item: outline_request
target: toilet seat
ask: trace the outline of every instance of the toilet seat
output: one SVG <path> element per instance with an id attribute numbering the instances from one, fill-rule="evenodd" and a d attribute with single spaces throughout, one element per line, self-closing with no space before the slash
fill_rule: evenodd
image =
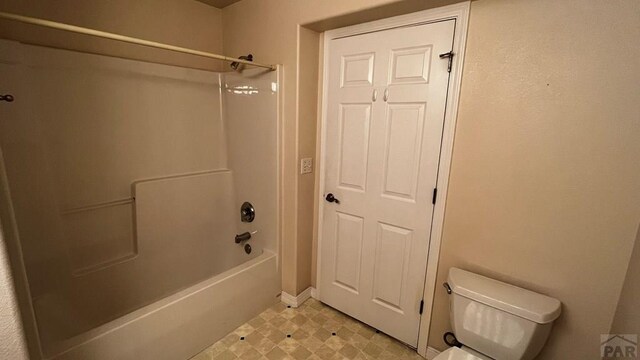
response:
<path id="1" fill-rule="evenodd" d="M 456 347 L 452 347 L 443 352 L 436 356 L 433 360 L 484 360 L 462 349 Z"/>

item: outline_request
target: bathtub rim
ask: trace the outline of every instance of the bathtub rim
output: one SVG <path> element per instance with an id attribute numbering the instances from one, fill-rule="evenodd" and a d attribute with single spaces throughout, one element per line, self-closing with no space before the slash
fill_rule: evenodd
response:
<path id="1" fill-rule="evenodd" d="M 52 345 L 49 352 L 44 352 L 45 348 L 41 348 L 43 355 L 43 359 L 56 359 L 74 351 L 83 346 L 122 329 L 128 325 L 159 312 L 183 300 L 188 297 L 193 296 L 205 291 L 214 286 L 237 275 L 242 272 L 248 271 L 261 265 L 275 258 L 276 270 L 278 277 L 281 277 L 280 270 L 280 260 L 277 253 L 268 249 L 264 249 L 260 255 L 225 271 L 158 300 L 126 314 L 104 324 L 64 341 Z"/>

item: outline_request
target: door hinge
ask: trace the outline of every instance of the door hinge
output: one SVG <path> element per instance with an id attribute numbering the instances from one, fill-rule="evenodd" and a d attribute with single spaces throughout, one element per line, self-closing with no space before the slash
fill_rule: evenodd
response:
<path id="1" fill-rule="evenodd" d="M 423 313 L 424 305 L 424 300 L 422 300 L 420 301 L 419 314 L 421 315 Z"/>
<path id="2" fill-rule="evenodd" d="M 442 59 L 448 58 L 448 64 L 447 71 L 450 72 L 451 72 L 452 68 L 452 63 L 454 55 L 453 51 L 449 51 L 449 52 L 441 54 L 438 56 Z"/>
<path id="3" fill-rule="evenodd" d="M 432 204 L 436 205 L 437 193 L 437 188 L 434 188 L 433 191 L 432 200 Z"/>

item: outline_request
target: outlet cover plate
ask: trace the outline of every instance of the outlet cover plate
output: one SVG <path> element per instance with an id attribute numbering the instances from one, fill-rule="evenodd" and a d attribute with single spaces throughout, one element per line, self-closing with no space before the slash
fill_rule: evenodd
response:
<path id="1" fill-rule="evenodd" d="M 312 158 L 303 158 L 301 159 L 300 168 L 300 174 L 305 174 L 312 173 L 313 169 L 313 162 Z"/>

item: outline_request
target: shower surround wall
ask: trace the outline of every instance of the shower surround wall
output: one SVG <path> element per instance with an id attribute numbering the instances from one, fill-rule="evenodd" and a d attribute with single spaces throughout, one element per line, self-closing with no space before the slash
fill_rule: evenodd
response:
<path id="1" fill-rule="evenodd" d="M 272 275 L 257 292 L 265 292 L 241 319 L 263 309 L 255 304 L 272 303 L 281 287 L 276 260 L 266 261 L 262 252 L 277 254 L 277 129 L 276 115 L 277 75 L 258 70 L 245 71 L 242 75 L 217 73 L 37 47 L 2 41 L 0 71 L 17 101 L 4 109 L 0 124 L 0 138 L 27 278 L 41 345 L 45 358 L 65 352 L 64 358 L 74 358 L 74 352 L 64 351 L 114 329 L 108 323 L 129 313 L 127 322 L 134 322 L 130 312 L 158 311 L 150 304 L 179 292 L 187 298 L 189 288 L 199 283 L 198 294 L 220 282 L 214 278 L 245 262 L 270 263 Z M 239 222 L 239 206 L 244 201 L 251 201 L 257 209 L 256 221 L 250 224 Z M 258 230 L 250 242 L 253 249 L 251 255 L 233 241 L 236 233 Z"/>
<path id="2" fill-rule="evenodd" d="M 227 72 L 222 75 L 223 109 L 223 117 L 226 130 L 228 167 L 233 170 L 236 193 L 242 195 L 236 199 L 237 205 L 249 200 L 256 210 L 256 219 L 250 223 L 239 223 L 239 232 L 260 230 L 254 236 L 251 242 L 275 251 L 278 247 L 279 222 L 278 211 L 279 198 L 278 187 L 279 170 L 278 155 L 278 128 L 277 123 L 278 103 L 277 98 L 279 83 L 276 72 L 257 68 L 243 70 L 241 74 L 234 72 Z M 235 208 L 234 216 L 240 212 Z"/>

